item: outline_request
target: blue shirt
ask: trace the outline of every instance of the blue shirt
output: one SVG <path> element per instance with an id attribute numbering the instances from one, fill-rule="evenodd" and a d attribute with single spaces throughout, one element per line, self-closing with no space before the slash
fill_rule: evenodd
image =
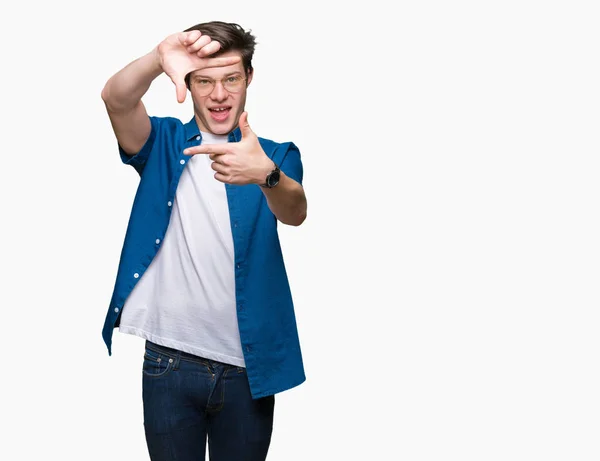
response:
<path id="1" fill-rule="evenodd" d="M 277 231 L 277 219 L 269 208 L 265 197 L 259 185 L 225 185 L 234 245 L 235 292 L 239 330 L 249 384 L 253 398 L 263 397 L 289 389 L 302 383 L 305 377 L 291 293 Z M 127 298 L 154 258 L 166 233 L 179 179 L 190 157 L 183 154 L 183 149 L 200 144 L 201 136 L 195 119 L 184 125 L 180 120 L 169 117 L 151 117 L 151 134 L 139 153 L 128 157 L 119 145 L 119 152 L 124 163 L 133 166 L 140 175 L 140 181 L 134 201 L 124 241 L 114 288 L 102 334 L 110 356 L 113 330 L 119 325 L 119 316 Z M 287 176 L 302 184 L 303 171 L 299 149 L 292 143 L 279 143 L 258 137 L 261 147 Z M 229 136 L 229 142 L 241 141 L 241 131 L 237 128 Z"/>

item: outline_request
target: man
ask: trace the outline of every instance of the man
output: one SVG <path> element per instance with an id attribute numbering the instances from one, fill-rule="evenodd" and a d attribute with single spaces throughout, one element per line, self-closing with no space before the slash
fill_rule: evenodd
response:
<path id="1" fill-rule="evenodd" d="M 255 136 L 249 125 L 245 109 L 246 91 L 254 76 L 252 61 L 256 38 L 238 25 L 218 21 L 200 24 L 168 37 L 146 55 L 129 64 L 109 79 L 102 93 L 123 162 L 134 167 L 141 176 L 125 238 L 115 285 L 102 335 L 111 355 L 112 329 L 146 339 L 143 367 L 143 400 L 145 433 L 151 460 L 204 460 L 207 438 L 211 461 L 265 460 L 271 437 L 275 394 L 301 384 L 305 378 L 291 294 L 277 232 L 277 221 L 297 227 L 305 220 L 307 205 L 302 183 L 303 170 L 299 151 L 292 142 L 279 143 Z M 176 86 L 177 101 L 184 102 L 188 89 L 193 100 L 194 116 L 186 125 L 172 117 L 149 117 L 141 100 L 156 77 L 165 72 Z"/>

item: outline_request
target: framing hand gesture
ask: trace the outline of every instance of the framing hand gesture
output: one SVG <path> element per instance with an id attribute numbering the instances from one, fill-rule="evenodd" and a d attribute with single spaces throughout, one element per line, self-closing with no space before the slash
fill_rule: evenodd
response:
<path id="1" fill-rule="evenodd" d="M 177 99 L 180 104 L 185 101 L 186 93 L 185 76 L 189 73 L 203 68 L 227 66 L 240 62 L 241 57 L 228 57 L 208 58 L 206 57 L 218 51 L 221 47 L 220 43 L 213 41 L 208 35 L 202 35 L 199 30 L 194 31 L 177 33 L 169 36 L 158 45 L 155 50 L 157 57 L 162 68 L 176 86 Z"/>
<path id="2" fill-rule="evenodd" d="M 214 176 L 219 181 L 230 184 L 244 185 L 249 184 L 263 184 L 268 173 L 274 169 L 274 163 L 265 153 L 260 144 L 257 137 L 248 124 L 248 115 L 246 111 L 240 115 L 239 122 L 242 138 L 239 142 L 219 144 L 204 144 L 185 149 L 183 153 L 187 155 L 208 154 L 213 162 L 211 166 L 216 172 Z"/>

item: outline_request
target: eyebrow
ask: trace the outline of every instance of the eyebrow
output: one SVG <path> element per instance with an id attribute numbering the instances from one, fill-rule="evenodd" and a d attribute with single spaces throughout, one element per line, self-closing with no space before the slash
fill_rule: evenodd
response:
<path id="1" fill-rule="evenodd" d="M 203 75 L 195 75 L 195 76 L 191 78 L 196 79 L 213 79 L 213 77 L 211 77 Z M 243 73 L 240 71 L 235 71 L 225 74 L 223 78 L 238 74 L 240 75 Z"/>

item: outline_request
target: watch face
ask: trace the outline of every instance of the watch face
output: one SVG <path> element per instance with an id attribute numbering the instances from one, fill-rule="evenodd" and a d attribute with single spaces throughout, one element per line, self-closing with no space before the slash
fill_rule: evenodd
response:
<path id="1" fill-rule="evenodd" d="M 280 177 L 280 173 L 279 170 L 276 170 L 271 173 L 268 177 L 267 183 L 269 187 L 273 187 L 277 185 L 279 181 Z"/>

